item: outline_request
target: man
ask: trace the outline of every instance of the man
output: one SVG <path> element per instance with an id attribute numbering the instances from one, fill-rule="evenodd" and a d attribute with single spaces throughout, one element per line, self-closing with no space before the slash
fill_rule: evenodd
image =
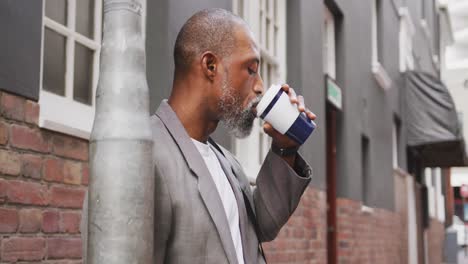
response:
<path id="1" fill-rule="evenodd" d="M 264 130 L 272 139 L 272 150 L 268 154 L 259 173 L 255 187 L 252 191 L 246 176 L 233 154 L 216 144 L 210 137 L 221 120 L 235 136 L 244 137 L 250 133 L 255 117 L 255 107 L 264 91 L 259 71 L 260 51 L 250 30 L 242 19 L 223 9 L 208 9 L 196 13 L 184 25 L 178 35 L 174 51 L 175 70 L 172 91 L 169 99 L 162 102 L 152 120 L 152 127 L 154 143 L 154 159 L 156 184 L 155 197 L 155 263 L 264 263 L 260 242 L 273 240 L 296 208 L 302 194 L 310 181 L 310 169 L 297 152 L 298 144 L 273 129 L 269 123 L 264 125 Z M 286 85 L 282 87 L 289 95 L 292 103 L 296 103 L 299 110 L 305 112 L 311 120 L 316 116 L 305 108 L 302 97 L 295 95 L 294 90 Z"/>

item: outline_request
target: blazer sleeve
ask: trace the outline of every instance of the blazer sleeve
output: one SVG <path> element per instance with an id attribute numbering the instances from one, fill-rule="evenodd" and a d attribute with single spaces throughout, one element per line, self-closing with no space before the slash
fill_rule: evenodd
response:
<path id="1" fill-rule="evenodd" d="M 256 214 L 259 240 L 262 242 L 273 240 L 277 235 L 282 227 L 293 213 L 297 207 L 301 197 L 305 190 L 311 180 L 311 171 L 310 167 L 298 153 L 294 168 L 290 167 L 280 156 L 270 151 L 267 156 L 261 168 L 256 181 L 256 187 L 253 192 L 253 197 Z"/>
<path id="2" fill-rule="evenodd" d="M 165 259 L 167 251 L 167 246 L 170 235 L 172 222 L 173 218 L 172 209 L 172 205 L 171 196 L 166 183 L 163 176 L 157 166 L 155 166 L 155 196 L 154 229 L 154 263 L 165 263 Z"/>

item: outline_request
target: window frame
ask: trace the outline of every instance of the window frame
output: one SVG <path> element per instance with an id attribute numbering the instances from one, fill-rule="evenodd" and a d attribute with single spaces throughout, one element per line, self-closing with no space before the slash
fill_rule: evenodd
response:
<path id="1" fill-rule="evenodd" d="M 399 10 L 400 21 L 399 42 L 399 60 L 400 72 L 405 72 L 408 70 L 414 70 L 413 44 L 412 39 L 415 33 L 415 27 L 410 13 L 408 7 L 401 7 Z"/>
<path id="2" fill-rule="evenodd" d="M 336 32 L 335 21 L 334 15 L 332 13 L 326 5 L 324 5 L 324 26 L 323 31 L 324 29 L 323 40 L 323 62 L 327 64 L 323 66 L 324 74 L 326 74 L 335 80 L 336 78 L 336 41 L 335 36 Z"/>
<path id="3" fill-rule="evenodd" d="M 379 53 L 379 40 L 380 42 L 379 35 L 379 13 L 378 6 L 377 2 L 382 0 L 372 0 L 371 3 L 371 50 L 372 48 L 371 57 L 371 70 L 376 80 L 379 85 L 383 90 L 389 90 L 392 86 L 392 80 L 383 66 L 380 62 Z"/>
<path id="4" fill-rule="evenodd" d="M 67 3 L 67 13 L 65 26 L 46 16 L 45 11 L 45 1 L 43 1 L 42 14 L 43 20 L 42 20 L 40 72 L 39 103 L 40 108 L 39 119 L 39 126 L 44 128 L 89 140 L 94 119 L 95 109 L 95 97 L 99 73 L 99 58 L 102 39 L 102 0 L 95 0 L 94 13 L 94 25 L 93 39 L 84 36 L 76 31 L 76 0 L 65 0 Z M 57 95 L 43 89 L 44 54 L 45 30 L 46 28 L 54 31 L 65 38 L 66 42 L 65 51 L 65 73 L 64 96 Z M 91 105 L 84 104 L 73 99 L 74 79 L 75 50 L 76 42 L 93 51 L 93 65 L 91 85 L 92 85 L 91 100 Z"/>
<path id="5" fill-rule="evenodd" d="M 257 1 L 239 0 L 233 0 L 232 4 L 233 12 L 239 15 L 243 14 L 243 18 L 250 27 L 255 36 L 255 39 L 260 49 L 261 61 L 260 70 L 264 83 L 264 88 L 267 89 L 270 84 L 277 83 L 284 83 L 286 79 L 286 0 L 264 0 Z M 262 121 L 255 119 L 251 135 L 244 139 L 238 139 L 233 137 L 233 151 L 239 161 L 242 165 L 251 184 L 255 184 L 256 178 L 264 159 L 269 151 L 272 139 L 263 132 Z M 261 30 L 267 28 L 266 20 L 268 16 L 270 20 L 269 29 L 273 32 L 277 30 L 276 40 L 273 34 L 268 34 L 268 40 L 266 32 Z M 266 3 L 268 1 L 271 6 L 276 1 L 276 13 L 266 12 Z M 269 64 L 272 67 L 269 78 L 264 78 Z M 276 45 L 276 55 L 274 48 Z M 270 42 L 268 46 L 265 43 Z M 274 8 L 269 9 L 274 11 Z"/>

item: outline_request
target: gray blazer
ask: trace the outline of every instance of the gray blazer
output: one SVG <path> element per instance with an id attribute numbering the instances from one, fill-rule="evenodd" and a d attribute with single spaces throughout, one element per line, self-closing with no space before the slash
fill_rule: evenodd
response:
<path id="1" fill-rule="evenodd" d="M 175 113 L 164 100 L 151 120 L 154 143 L 155 187 L 155 263 L 211 263 L 215 264 L 226 263 L 238 263 L 227 220 L 219 194 L 202 157 L 188 135 Z M 299 155 L 294 170 L 281 158 L 270 151 L 267 156 L 258 175 L 255 188 L 251 190 L 249 182 L 240 165 L 233 155 L 225 149 L 212 146 L 233 189 L 239 209 L 240 227 L 245 264 L 264 263 L 259 247 L 259 242 L 273 240 L 296 208 L 303 193 L 311 178 L 311 169 Z M 300 171 L 300 177 L 295 171 Z M 256 220 L 257 232 L 255 226 Z"/>

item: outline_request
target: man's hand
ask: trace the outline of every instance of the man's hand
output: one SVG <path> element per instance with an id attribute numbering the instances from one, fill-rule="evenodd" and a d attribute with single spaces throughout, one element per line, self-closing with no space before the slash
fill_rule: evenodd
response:
<path id="1" fill-rule="evenodd" d="M 279 148 L 286 148 L 297 147 L 298 143 L 291 139 L 287 135 L 283 135 L 273 128 L 272 125 L 265 121 L 263 128 L 265 133 L 272 137 L 272 144 Z M 306 108 L 303 96 L 299 95 L 299 96 L 295 93 L 294 89 L 287 84 L 282 84 L 282 88 L 288 95 L 290 99 L 291 103 L 296 104 L 299 111 L 305 113 L 309 119 L 314 120 L 316 119 L 316 115 Z"/>

